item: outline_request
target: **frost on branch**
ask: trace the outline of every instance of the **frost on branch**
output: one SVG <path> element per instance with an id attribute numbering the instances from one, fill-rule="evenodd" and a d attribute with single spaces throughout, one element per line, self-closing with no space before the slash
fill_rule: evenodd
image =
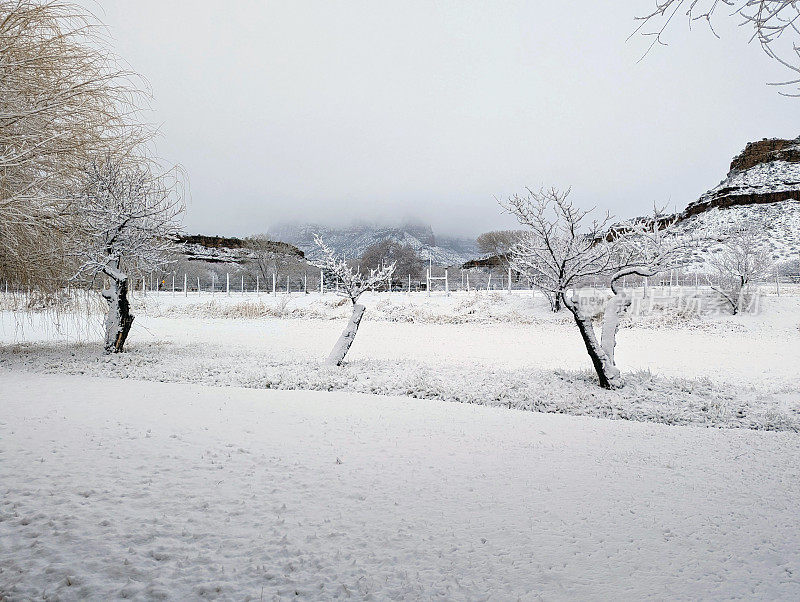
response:
<path id="1" fill-rule="evenodd" d="M 722 297 L 734 315 L 739 313 L 746 302 L 752 282 L 757 281 L 766 275 L 773 263 L 768 252 L 762 246 L 762 232 L 765 225 L 750 223 L 733 228 L 718 222 L 712 226 L 718 242 L 717 246 L 710 251 L 705 259 L 707 265 L 711 268 L 710 287 Z"/>
<path id="2" fill-rule="evenodd" d="M 315 235 L 315 242 L 322 252 L 325 259 L 314 264 L 338 280 L 337 294 L 349 299 L 353 305 L 353 313 L 347 325 L 342 333 L 328 358 L 327 363 L 331 365 L 341 365 L 355 337 L 365 310 L 364 306 L 356 302 L 365 291 L 374 289 L 391 278 L 396 266 L 395 261 L 378 269 L 371 269 L 368 276 L 361 273 L 360 267 L 354 271 L 345 258 L 338 257 L 332 249 L 328 247 L 319 235 Z"/>
<path id="3" fill-rule="evenodd" d="M 700 238 L 683 232 L 676 227 L 675 218 L 664 219 L 663 214 L 656 210 L 652 217 L 639 219 L 623 224 L 614 226 L 606 236 L 604 244 L 608 245 L 613 271 L 610 275 L 609 282 L 613 295 L 606 305 L 602 322 L 601 345 L 611 363 L 615 366 L 614 354 L 616 345 L 616 336 L 621 318 L 631 305 L 631 298 L 619 285 L 621 280 L 627 276 L 634 275 L 646 278 L 685 266 L 695 261 Z"/>
<path id="4" fill-rule="evenodd" d="M 128 160 L 124 162 L 107 156 L 93 162 L 85 172 L 84 184 L 75 202 L 79 231 L 75 252 L 81 266 L 76 277 L 94 278 L 102 273 L 109 279 L 110 287 L 101 293 L 110 305 L 106 321 L 105 352 L 121 352 L 134 318 L 130 313 L 127 297 L 130 273 L 155 270 L 169 262 L 175 251 L 174 241 L 180 230 L 178 219 L 184 208 L 179 181 L 175 170 L 162 174 L 154 174 L 148 162 Z"/>
<path id="5" fill-rule="evenodd" d="M 724 15 L 737 17 L 739 26 L 751 28 L 750 39 L 757 41 L 766 55 L 793 73 L 789 80 L 772 84 L 780 86 L 800 86 L 800 45 L 798 23 L 800 19 L 800 4 L 795 0 L 656 0 L 654 9 L 650 13 L 636 18 L 640 23 L 632 35 L 639 33 L 652 38 L 647 53 L 656 45 L 666 45 L 663 39 L 664 33 L 676 15 L 680 13 L 688 19 L 690 25 L 697 21 L 704 21 L 715 35 L 719 37 L 713 27 L 714 18 L 720 11 Z M 788 96 L 799 96 L 799 92 L 784 94 Z"/>
<path id="6" fill-rule="evenodd" d="M 597 244 L 597 240 L 603 237 L 610 221 L 610 215 L 598 220 L 589 220 L 591 212 L 575 207 L 569 199 L 570 190 L 561 191 L 554 188 L 536 190 L 527 189 L 524 195 L 516 195 L 499 204 L 507 211 L 513 214 L 525 229 L 511 249 L 511 265 L 517 271 L 526 275 L 549 300 L 554 311 L 560 310 L 566 291 L 582 281 L 607 273 L 610 267 L 611 257 L 606 246 Z"/>

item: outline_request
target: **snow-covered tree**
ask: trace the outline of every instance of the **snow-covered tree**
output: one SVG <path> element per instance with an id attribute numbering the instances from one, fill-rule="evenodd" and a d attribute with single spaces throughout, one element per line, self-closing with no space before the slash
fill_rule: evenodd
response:
<path id="1" fill-rule="evenodd" d="M 371 269 L 369 275 L 362 274 L 359 268 L 354 270 L 347 260 L 339 256 L 329 247 L 325 243 L 319 235 L 315 235 L 315 241 L 323 255 L 323 259 L 315 265 L 338 280 L 338 294 L 350 300 L 352 304 L 352 314 L 350 319 L 328 358 L 327 363 L 331 365 L 341 365 L 355 337 L 365 310 L 364 306 L 358 303 L 358 299 L 365 291 L 373 289 L 389 280 L 395 270 L 396 265 L 394 262 L 377 269 Z"/>
<path id="2" fill-rule="evenodd" d="M 54 291 L 64 284 L 73 270 L 68 251 L 75 228 L 70 221 L 75 214 L 69 205 L 92 155 L 99 153 L 124 154 L 147 135 L 135 121 L 137 100 L 140 96 L 129 73 L 119 69 L 104 37 L 102 27 L 84 8 L 66 1 L 0 0 L 0 175 L 0 277 L 14 285 L 41 291 Z"/>
<path id="3" fill-rule="evenodd" d="M 562 303 L 572 314 L 603 389 L 620 388 L 624 383 L 615 362 L 614 353 L 619 320 L 631 304 L 631 300 L 619 286 L 619 281 L 627 275 L 651 276 L 690 261 L 693 246 L 690 241 L 673 230 L 673 223 L 659 219 L 641 220 L 620 226 L 610 227 L 610 215 L 598 220 L 590 219 L 591 211 L 576 208 L 568 198 L 570 192 L 550 188 L 511 197 L 501 205 L 529 229 L 512 250 L 512 266 L 529 278 L 556 303 Z M 594 312 L 587 309 L 574 289 L 587 280 L 598 277 L 609 279 L 613 295 L 605 308 L 600 338 L 593 325 Z"/>
<path id="4" fill-rule="evenodd" d="M 776 84 L 783 86 L 796 85 L 800 84 L 800 32 L 798 25 L 800 21 L 800 3 L 796 0 L 656 0 L 654 9 L 649 13 L 636 18 L 641 21 L 635 32 L 653 37 L 650 48 L 658 44 L 665 44 L 663 37 L 664 33 L 677 14 L 682 13 L 690 22 L 705 21 L 715 36 L 713 25 L 714 19 L 720 11 L 726 16 L 734 16 L 738 21 L 740 26 L 752 28 L 751 40 L 756 40 L 768 57 L 794 73 L 792 79 Z M 799 94 L 787 94 L 793 96 Z"/>
<path id="5" fill-rule="evenodd" d="M 765 277 L 773 264 L 768 252 L 761 245 L 762 232 L 757 224 L 746 224 L 746 225 L 724 228 L 720 236 L 721 242 L 710 250 L 705 261 L 712 271 L 709 281 L 711 288 L 721 296 L 734 314 L 738 314 L 744 305 L 750 290 L 751 284 Z"/>
<path id="6" fill-rule="evenodd" d="M 179 176 L 176 170 L 155 174 L 149 162 L 128 160 L 122 161 L 108 156 L 95 160 L 86 171 L 83 188 L 75 200 L 76 218 L 79 230 L 76 240 L 75 256 L 81 261 L 78 276 L 94 277 L 101 274 L 108 278 L 111 287 L 103 289 L 102 294 L 110 306 L 106 319 L 104 348 L 107 353 L 122 352 L 134 318 L 127 297 L 130 273 L 134 271 L 143 273 L 163 267 L 175 253 L 175 240 L 180 232 L 179 219 L 184 209 Z"/>
<path id="7" fill-rule="evenodd" d="M 560 310 L 566 291 L 584 280 L 608 273 L 611 259 L 606 247 L 595 242 L 604 235 L 610 220 L 610 215 L 600 220 L 589 220 L 590 212 L 575 207 L 569 199 L 570 189 L 563 191 L 553 188 L 536 190 L 528 189 L 521 195 L 515 195 L 500 204 L 507 211 L 513 214 L 526 230 L 520 233 L 511 250 L 511 267 L 524 275 L 549 299 L 553 311 Z"/>
<path id="8" fill-rule="evenodd" d="M 607 372 L 612 388 L 621 385 L 621 378 L 615 362 L 616 337 L 620 321 L 632 303 L 632 299 L 620 285 L 624 278 L 632 275 L 646 278 L 691 264 L 695 259 L 701 238 L 682 231 L 674 218 L 665 218 L 661 212 L 655 210 L 653 216 L 613 226 L 606 235 L 603 242 L 612 258 L 613 271 L 610 275 L 609 282 L 612 294 L 604 309 L 601 334 L 601 346 L 608 360 Z"/>

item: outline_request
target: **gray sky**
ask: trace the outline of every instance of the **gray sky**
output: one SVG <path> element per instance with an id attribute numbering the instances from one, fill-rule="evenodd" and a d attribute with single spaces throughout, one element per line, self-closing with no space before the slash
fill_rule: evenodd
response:
<path id="1" fill-rule="evenodd" d="M 689 31 L 685 20 L 675 21 L 667 37 L 671 45 L 658 48 L 637 64 L 648 40 L 625 41 L 634 26 L 633 16 L 649 11 L 653 0 L 543 2 L 401 1 L 240 1 L 224 3 L 199 0 L 111 0 L 89 6 L 111 29 L 117 52 L 150 82 L 154 98 L 151 119 L 161 127 L 160 155 L 187 168 L 192 190 L 185 226 L 192 232 L 244 235 L 260 232 L 281 221 L 347 223 L 354 219 L 393 220 L 415 217 L 431 223 L 438 234 L 472 234 L 512 224 L 492 200 L 531 185 L 571 186 L 577 203 L 607 209 L 621 218 L 649 211 L 654 203 L 680 209 L 724 177 L 731 158 L 749 140 L 800 135 L 800 99 L 785 99 L 764 83 L 785 78 L 724 12 L 719 15 L 717 40 L 703 25 Z"/>

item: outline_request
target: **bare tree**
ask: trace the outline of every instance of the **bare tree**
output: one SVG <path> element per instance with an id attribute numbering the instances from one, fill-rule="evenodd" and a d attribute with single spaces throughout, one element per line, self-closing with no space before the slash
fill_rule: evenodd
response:
<path id="1" fill-rule="evenodd" d="M 175 253 L 175 240 L 180 232 L 178 221 L 184 206 L 176 170 L 160 174 L 154 174 L 148 162 L 121 161 L 107 156 L 93 162 L 85 174 L 85 184 L 75 203 L 79 235 L 75 254 L 80 260 L 79 274 L 92 277 L 102 274 L 108 278 L 111 286 L 101 292 L 110 307 L 105 321 L 106 330 L 104 348 L 107 353 L 123 351 L 125 342 L 134 319 L 127 298 L 130 271 L 144 272 L 157 269 L 165 265 Z"/>
<path id="2" fill-rule="evenodd" d="M 712 21 L 720 10 L 738 18 L 741 26 L 752 28 L 751 40 L 756 40 L 768 57 L 796 74 L 789 80 L 772 85 L 786 86 L 800 84 L 800 46 L 797 39 L 799 33 L 798 22 L 800 18 L 800 4 L 795 0 L 656 0 L 654 9 L 651 13 L 636 18 L 641 21 L 634 33 L 642 33 L 653 38 L 648 51 L 658 44 L 664 45 L 663 34 L 678 13 L 683 12 L 690 22 L 705 21 L 715 36 Z M 786 95 L 795 96 L 800 95 L 795 93 Z"/>
<path id="3" fill-rule="evenodd" d="M 772 264 L 769 254 L 761 247 L 761 235 L 756 225 L 750 224 L 744 226 L 727 229 L 723 232 L 721 243 L 708 254 L 706 260 L 714 275 L 709 280 L 710 287 L 722 297 L 734 315 L 738 314 L 744 306 L 752 283 L 765 276 Z"/>
<path id="4" fill-rule="evenodd" d="M 631 274 L 650 276 L 687 261 L 689 245 L 680 237 L 668 235 L 671 226 L 657 220 L 643 220 L 620 227 L 610 227 L 610 215 L 598 220 L 590 220 L 591 211 L 578 209 L 568 198 L 569 192 L 550 188 L 535 192 L 529 189 L 525 195 L 516 195 L 500 204 L 529 229 L 512 250 L 512 265 L 536 282 L 536 286 L 554 299 L 561 302 L 572 314 L 598 377 L 600 386 L 609 389 L 622 387 L 624 383 L 614 359 L 617 332 L 620 318 L 630 305 L 630 300 L 618 286 L 620 279 Z M 574 290 L 588 279 L 597 277 L 609 278 L 613 296 L 605 308 L 600 339 L 593 325 L 594 312 L 589 311 Z"/>
<path id="5" fill-rule="evenodd" d="M 525 235 L 525 231 L 521 230 L 500 230 L 485 232 L 477 237 L 476 242 L 479 252 L 498 258 L 501 263 L 507 267 L 510 265 L 511 253 L 513 246 Z"/>
<path id="6" fill-rule="evenodd" d="M 289 275 L 298 275 L 303 272 L 308 264 L 295 247 L 282 242 L 273 241 L 268 236 L 261 234 L 244 239 L 244 244 L 250 253 L 250 264 L 254 267 L 257 274 L 266 282 L 275 275 L 282 273 Z"/>
<path id="7" fill-rule="evenodd" d="M 512 261 L 514 268 L 530 277 L 538 288 L 569 309 L 579 330 L 602 387 L 611 389 L 621 385 L 619 374 L 598 340 L 592 324 L 592 316 L 583 311 L 577 299 L 566 294 L 585 279 L 606 274 L 612 269 L 612 255 L 604 239 L 611 216 L 599 220 L 588 220 L 591 212 L 575 207 L 568 198 L 571 190 L 561 191 L 555 188 L 542 189 L 537 192 L 527 188 L 525 195 L 515 195 L 500 205 L 515 216 L 520 223 L 528 228 L 526 235 L 512 250 Z"/>
<path id="8" fill-rule="evenodd" d="M 549 298 L 554 312 L 561 308 L 566 290 L 585 280 L 609 272 L 611 259 L 606 247 L 596 244 L 596 240 L 602 236 L 611 220 L 608 215 L 599 221 L 595 220 L 589 221 L 590 211 L 579 210 L 569 199 L 570 189 L 563 191 L 553 188 L 534 191 L 528 188 L 524 195 L 515 195 L 504 202 L 500 202 L 501 206 L 516 217 L 519 222 L 528 228 L 512 248 L 511 264 L 514 269 L 524 274 L 533 282 L 535 287 Z"/>
<path id="9" fill-rule="evenodd" d="M 0 187 L 0 276 L 18 286 L 52 291 L 65 282 L 74 266 L 70 264 L 68 251 L 75 228 L 71 221 L 75 214 L 69 205 L 92 155 L 99 153 L 125 154 L 148 134 L 134 119 L 136 102 L 141 95 L 133 84 L 130 74 L 118 68 L 103 36 L 103 29 L 86 10 L 67 1 L 0 0 Z"/>
<path id="10" fill-rule="evenodd" d="M 320 236 L 315 235 L 315 242 L 323 254 L 324 259 L 316 265 L 336 277 L 339 282 L 338 294 L 349 299 L 352 304 L 353 312 L 349 321 L 328 358 L 327 363 L 331 365 L 341 365 L 355 337 L 365 310 L 364 306 L 358 303 L 359 297 L 367 290 L 373 289 L 390 278 L 395 270 L 395 263 L 385 265 L 378 269 L 371 269 L 368 277 L 362 274 L 359 267 L 355 272 L 344 258 L 338 257 L 332 249 L 326 245 Z"/>
<path id="11" fill-rule="evenodd" d="M 422 270 L 424 264 L 410 244 L 403 244 L 391 238 L 387 238 L 371 245 L 365 249 L 360 260 L 361 266 L 366 269 L 378 269 L 388 264 L 395 263 L 395 273 L 405 276 L 410 275 L 417 276 Z"/>

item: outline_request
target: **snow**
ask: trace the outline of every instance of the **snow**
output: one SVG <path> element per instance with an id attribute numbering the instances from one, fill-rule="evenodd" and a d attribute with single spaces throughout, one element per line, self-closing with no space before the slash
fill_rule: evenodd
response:
<path id="1" fill-rule="evenodd" d="M 565 312 L 553 316 L 543 298 L 524 294 L 493 293 L 440 295 L 366 294 L 361 298 L 368 309 L 344 367 L 331 369 L 323 363 L 350 316 L 350 307 L 330 295 L 256 296 L 194 295 L 150 294 L 133 302 L 136 318 L 128 344 L 129 353 L 108 357 L 100 353 L 101 332 L 92 333 L 91 324 L 102 316 L 77 311 L 72 320 L 62 315 L 63 338 L 48 327 L 47 316 L 32 315 L 19 326 L 6 311 L 0 322 L 0 366 L 39 373 L 72 374 L 235 387 L 348 391 L 413 397 L 532 410 L 666 423 L 800 431 L 800 295 L 786 295 L 764 297 L 761 313 L 734 317 L 713 314 L 688 317 L 654 306 L 649 314 L 635 314 L 619 332 L 616 359 L 629 385 L 617 393 L 598 389 L 588 357 L 572 320 Z"/>
<path id="2" fill-rule="evenodd" d="M 755 165 L 745 170 L 734 170 L 717 186 L 701 196 L 697 203 L 701 204 L 721 193 L 732 192 L 728 189 L 733 189 L 733 195 L 756 194 L 762 194 L 789 191 L 797 191 L 800 186 L 800 163 L 775 160 Z"/>
<path id="3" fill-rule="evenodd" d="M 724 598 L 797 599 L 799 594 L 800 533 L 796 513 L 800 497 L 800 441 L 796 434 L 680 427 L 513 411 L 460 404 L 343 393 L 258 390 L 27 373 L 0 369 L 3 408 L 0 424 L 0 599 L 196 598 L 254 600 L 294 597 L 309 599 L 555 599 Z"/>
<path id="4" fill-rule="evenodd" d="M 797 258 L 800 253 L 800 200 L 786 200 L 777 203 L 740 205 L 735 205 L 721 209 L 714 207 L 680 222 L 679 227 L 691 232 L 724 231 L 744 225 L 755 225 L 762 230 L 761 247 L 776 261 L 785 261 Z"/>

